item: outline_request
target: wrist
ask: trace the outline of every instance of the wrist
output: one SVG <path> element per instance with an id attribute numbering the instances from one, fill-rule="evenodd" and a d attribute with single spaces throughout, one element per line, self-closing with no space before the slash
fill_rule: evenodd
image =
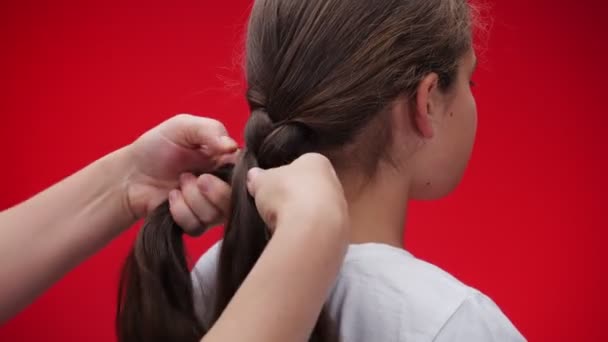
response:
<path id="1" fill-rule="evenodd" d="M 130 144 L 111 153 L 104 158 L 107 162 L 109 170 L 108 169 L 106 175 L 111 175 L 112 188 L 116 191 L 118 198 L 119 196 L 121 211 L 121 216 L 133 222 L 133 223 L 140 218 L 133 205 L 131 193 L 134 176 L 133 158 L 130 153 Z"/>
<path id="2" fill-rule="evenodd" d="M 140 165 L 142 161 L 134 151 L 134 145 L 128 145 L 115 152 L 116 163 L 120 169 L 120 175 L 119 179 L 122 196 L 122 202 L 126 212 L 135 221 L 145 217 L 149 213 L 167 199 L 169 190 L 177 186 L 177 175 L 175 180 L 163 180 L 156 176 L 146 174 Z"/>

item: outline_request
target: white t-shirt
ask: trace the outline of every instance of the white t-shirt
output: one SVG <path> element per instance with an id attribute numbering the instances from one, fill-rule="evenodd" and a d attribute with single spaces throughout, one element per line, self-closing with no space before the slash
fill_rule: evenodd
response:
<path id="1" fill-rule="evenodd" d="M 437 342 L 456 341 L 476 342 L 511 341 L 527 341 L 523 337 L 492 300 L 477 290 L 465 285 L 443 270 L 431 264 L 416 258 L 405 250 L 382 244 L 368 243 L 350 246 L 335 285 L 328 300 L 329 313 L 337 322 L 342 342 L 433 341 Z M 192 273 L 197 313 L 201 319 L 205 319 L 203 308 L 209 306 L 214 297 L 214 286 L 216 267 L 220 244 L 218 243 L 205 253 L 198 261 Z"/>

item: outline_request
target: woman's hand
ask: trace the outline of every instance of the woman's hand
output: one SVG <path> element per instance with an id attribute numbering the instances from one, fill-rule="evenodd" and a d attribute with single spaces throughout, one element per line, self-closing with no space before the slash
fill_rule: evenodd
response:
<path id="1" fill-rule="evenodd" d="M 341 227 L 347 216 L 347 207 L 342 187 L 330 162 L 327 158 L 319 154 L 310 153 L 302 156 L 289 165 L 269 170 L 251 169 L 248 175 L 248 190 L 254 198 L 260 215 L 273 232 L 279 220 L 283 219 L 296 221 L 300 219 L 305 221 L 322 220 L 324 224 L 335 222 L 337 227 Z M 228 213 L 231 191 L 230 186 L 215 176 L 208 174 L 201 175 L 198 179 L 189 173 L 180 178 L 180 190 L 173 190 L 170 197 L 171 211 L 174 220 L 191 235 L 195 235 L 208 225 L 224 223 Z"/>
<path id="2" fill-rule="evenodd" d="M 231 341 L 241 339 L 245 336 L 251 341 L 304 341 L 308 339 L 339 271 L 348 245 L 348 210 L 342 187 L 328 159 L 318 154 L 305 154 L 287 166 L 267 170 L 253 169 L 248 173 L 248 190 L 255 199 L 257 208 L 265 222 L 274 230 L 273 236 L 245 280 L 218 319 L 202 341 Z M 280 317 L 281 324 L 266 324 L 275 321 Z"/>
<path id="3" fill-rule="evenodd" d="M 0 261 L 0 324 L 23 308 L 67 272 L 108 243 L 140 218 L 146 215 L 165 200 L 171 190 L 178 187 L 180 175 L 187 173 L 182 178 L 188 179 L 188 172 L 209 172 L 221 165 L 235 160 L 236 143 L 228 137 L 224 126 L 216 120 L 188 115 L 179 115 L 166 121 L 144 134 L 132 144 L 106 155 L 49 188 L 10 209 L 0 211 Z M 196 210 L 210 214 L 213 220 L 214 211 L 200 209 L 202 204 L 219 200 L 215 191 L 209 196 L 204 196 L 209 202 L 200 201 Z M 192 193 L 192 183 L 187 186 L 182 186 L 182 191 L 173 194 Z M 177 200 L 171 211 L 180 214 L 179 208 L 184 204 Z M 182 227 L 189 233 L 197 233 L 193 224 Z M 202 225 L 205 220 L 197 219 L 198 225 Z M 178 224 L 182 217 L 178 215 Z"/>
<path id="4" fill-rule="evenodd" d="M 347 205 L 342 186 L 330 161 L 321 154 L 309 153 L 300 157 L 289 165 L 267 170 L 256 168 L 250 170 L 248 174 L 248 190 L 255 199 L 255 203 L 262 218 L 272 231 L 284 221 L 294 222 L 305 221 L 315 223 L 334 224 L 342 229 L 348 217 Z"/>
<path id="5" fill-rule="evenodd" d="M 229 137 L 224 125 L 213 119 L 181 114 L 166 121 L 147 132 L 126 148 L 126 156 L 129 161 L 130 169 L 126 182 L 126 202 L 131 213 L 135 219 L 144 217 L 170 196 L 171 210 L 176 221 L 190 234 L 196 234 L 203 225 L 218 223 L 224 213 L 216 207 L 226 207 L 229 196 L 229 189 L 227 185 L 211 175 L 204 175 L 196 179 L 194 175 L 211 171 L 224 164 L 234 162 L 238 143 Z M 181 191 L 173 190 L 181 186 Z"/>

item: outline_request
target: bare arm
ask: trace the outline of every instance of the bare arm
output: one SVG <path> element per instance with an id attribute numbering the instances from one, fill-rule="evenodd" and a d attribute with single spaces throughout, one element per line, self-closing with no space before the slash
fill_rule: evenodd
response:
<path id="1" fill-rule="evenodd" d="M 105 245 L 140 218 L 144 216 L 167 198 L 169 191 L 177 187 L 180 173 L 191 171 L 209 171 L 231 159 L 236 146 L 235 142 L 228 138 L 224 126 L 215 120 L 188 115 L 179 115 L 164 122 L 144 134 L 132 144 L 102 158 L 39 194 L 12 208 L 0 212 L 0 312 L 0 324 L 29 304 L 41 293 L 71 269 Z"/>
<path id="2" fill-rule="evenodd" d="M 316 154 L 307 154 L 287 166 L 275 169 L 250 173 L 248 188 L 254 198 L 260 215 L 274 232 L 273 236 L 260 258 L 218 320 L 203 339 L 204 342 L 237 341 L 307 341 L 342 264 L 349 239 L 349 230 L 347 208 L 341 185 L 330 163 L 326 158 Z"/>
<path id="3" fill-rule="evenodd" d="M 6 321 L 72 268 L 106 244 L 134 222 L 133 215 L 128 211 L 123 183 L 125 173 L 129 171 L 124 149 L 119 150 L 97 161 L 73 175 L 23 203 L 0 213 L 0 278 L 2 282 L 0 289 L 0 322 Z"/>
<path id="4" fill-rule="evenodd" d="M 279 227 L 255 266 L 237 292 L 217 322 L 203 339 L 202 342 L 239 341 L 256 342 L 281 341 L 307 341 L 337 275 L 345 253 L 347 240 L 341 228 L 327 225 L 308 226 L 299 222 L 285 222 L 285 227 Z M 285 230 L 297 230 L 298 234 L 281 234 Z"/>

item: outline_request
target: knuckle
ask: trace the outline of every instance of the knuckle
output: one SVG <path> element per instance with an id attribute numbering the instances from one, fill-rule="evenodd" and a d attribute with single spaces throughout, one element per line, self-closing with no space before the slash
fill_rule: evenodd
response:
<path id="1" fill-rule="evenodd" d="M 326 166 L 331 164 L 328 158 L 322 154 L 318 153 L 308 153 L 303 156 L 307 159 L 307 160 L 313 163 Z"/>
<path id="2" fill-rule="evenodd" d="M 182 189 L 184 201 L 184 206 L 190 209 L 192 209 L 194 203 L 199 199 L 195 192 L 194 190 L 193 192 L 191 185 L 187 185 L 182 188 Z"/>
<path id="3" fill-rule="evenodd" d="M 220 182 L 222 181 L 211 175 L 205 174 L 199 177 L 199 181 L 196 186 L 197 186 L 197 190 L 201 193 L 203 198 L 213 203 L 214 204 L 222 200 L 226 195 L 225 193 L 226 191 L 222 184 Z"/>
<path id="4" fill-rule="evenodd" d="M 193 117 L 192 116 L 191 114 L 184 113 L 180 113 L 174 116 L 175 121 L 176 120 L 188 120 Z"/>
<path id="5" fill-rule="evenodd" d="M 200 229 L 201 225 L 201 224 L 198 219 L 192 213 L 187 210 L 183 210 L 183 212 L 179 220 L 175 219 L 175 222 L 184 230 L 190 232 Z"/>

